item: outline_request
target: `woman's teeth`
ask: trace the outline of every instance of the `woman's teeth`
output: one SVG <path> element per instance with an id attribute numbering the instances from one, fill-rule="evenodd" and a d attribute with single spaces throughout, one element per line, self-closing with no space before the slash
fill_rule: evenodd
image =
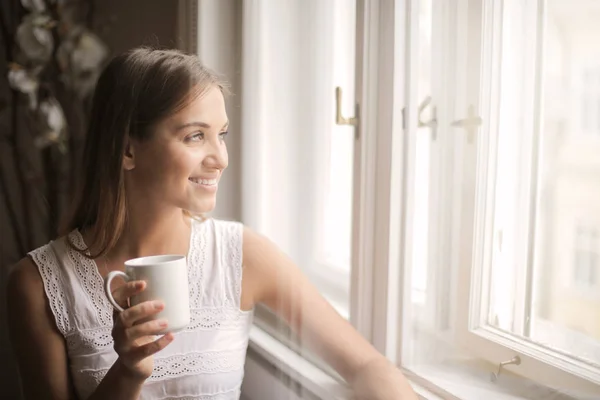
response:
<path id="1" fill-rule="evenodd" d="M 194 183 L 208 186 L 212 186 L 217 184 L 217 179 L 202 179 L 194 178 L 190 178 L 188 179 Z"/>

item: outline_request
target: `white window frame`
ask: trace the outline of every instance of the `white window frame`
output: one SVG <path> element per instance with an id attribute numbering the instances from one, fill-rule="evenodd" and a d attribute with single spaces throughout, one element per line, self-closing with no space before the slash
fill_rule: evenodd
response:
<path id="1" fill-rule="evenodd" d="M 398 362 L 399 349 L 398 332 L 402 330 L 397 324 L 406 293 L 397 289 L 403 286 L 401 267 L 402 248 L 396 244 L 402 242 L 401 217 L 403 194 L 403 175 L 405 169 L 403 123 L 400 111 L 404 102 L 404 57 L 398 58 L 397 46 L 403 46 L 403 27 L 395 22 L 404 20 L 405 1 L 401 0 L 379 2 L 359 0 L 357 4 L 356 98 L 360 108 L 360 119 L 359 132 L 355 153 L 354 215 L 351 290 L 351 323 L 381 352 L 393 362 Z"/>
<path id="2" fill-rule="evenodd" d="M 357 74 L 356 95 L 360 110 L 359 138 L 355 148 L 355 189 L 351 291 L 351 322 L 384 355 L 401 367 L 402 353 L 408 350 L 403 339 L 409 326 L 410 317 L 404 304 L 410 304 L 410 236 L 412 196 L 408 189 L 414 176 L 414 135 L 423 133 L 416 130 L 418 101 L 415 86 L 410 77 L 414 74 L 416 47 L 410 40 L 416 36 L 414 21 L 418 16 L 414 0 L 396 0 L 392 2 L 371 2 L 359 0 L 357 16 Z M 517 369 L 507 369 L 545 385 L 600 392 L 600 386 L 580 377 L 588 372 L 584 365 L 569 365 L 568 358 L 525 341 L 514 341 L 512 337 L 474 325 L 472 315 L 480 309 L 476 294 L 481 288 L 471 284 L 477 273 L 471 266 L 474 255 L 472 241 L 474 232 L 450 231 L 458 226 L 477 226 L 473 213 L 457 212 L 457 204 L 462 210 L 475 208 L 475 181 L 486 176 L 476 176 L 477 151 L 489 143 L 475 141 L 476 145 L 469 144 L 463 132 L 455 129 L 453 140 L 438 133 L 439 147 L 432 149 L 433 169 L 452 171 L 459 181 L 433 180 L 434 198 L 451 186 L 465 189 L 442 202 L 432 201 L 432 210 L 438 209 L 439 219 L 430 223 L 443 224 L 452 234 L 432 242 L 441 260 L 440 250 L 444 250 L 451 261 L 449 270 L 459 272 L 453 276 L 453 293 L 448 293 L 444 285 L 438 285 L 438 304 L 444 296 L 452 296 L 451 325 L 464 328 L 455 330 L 454 344 L 458 346 L 466 344 L 481 358 L 492 362 L 491 367 L 511 358 L 518 351 L 523 362 Z M 489 76 L 479 77 L 478 69 L 492 75 L 496 53 L 489 52 L 482 60 L 488 64 L 444 66 L 448 73 L 444 82 L 432 88 L 450 106 L 445 109 L 438 107 L 438 123 L 449 125 L 452 120 L 464 118 L 464 112 L 470 104 L 489 109 L 497 106 L 489 103 L 491 87 L 480 89 L 479 81 L 492 82 Z M 498 10 L 491 1 L 475 13 L 466 13 L 470 0 L 459 0 L 456 9 L 448 7 L 438 17 L 445 26 L 481 27 L 482 18 L 498 18 Z M 466 59 L 467 49 L 456 48 L 468 31 L 464 30 L 448 36 L 447 53 L 455 52 Z M 422 376 L 405 370 L 406 374 L 438 393 L 445 393 Z M 449 266 L 438 261 L 432 275 Z M 492 40 L 499 40 L 497 32 L 488 32 Z M 483 129 L 490 129 L 489 125 L 496 121 L 484 121 Z M 470 44 L 476 47 L 482 46 L 478 40 L 471 40 Z M 536 119 L 530 123 L 539 130 L 540 121 Z M 544 25 L 534 27 L 538 36 Z M 539 90 L 534 94 L 539 108 Z M 538 73 L 537 88 L 542 84 Z"/>
<path id="3" fill-rule="evenodd" d="M 458 19 L 469 17 L 456 25 L 482 31 L 483 42 L 472 41 L 473 47 L 465 51 L 472 54 L 482 54 L 482 58 L 471 57 L 464 65 L 468 75 L 457 73 L 455 80 L 467 90 L 457 92 L 455 119 L 463 118 L 469 105 L 475 105 L 479 115 L 485 116 L 474 144 L 468 144 L 463 137 L 457 147 L 462 165 L 457 166 L 463 171 L 453 185 L 463 188 L 460 198 L 460 210 L 453 210 L 454 215 L 458 214 L 459 224 L 455 225 L 452 237 L 459 238 L 459 252 L 452 259 L 459 272 L 456 296 L 456 341 L 484 359 L 496 365 L 520 355 L 521 365 L 505 367 L 510 371 L 551 387 L 558 385 L 562 388 L 600 392 L 598 371 L 584 363 L 576 361 L 558 352 L 554 352 L 534 343 L 505 333 L 486 324 L 487 316 L 481 313 L 486 308 L 486 297 L 481 293 L 488 293 L 488 287 L 484 277 L 488 276 L 489 260 L 486 259 L 493 235 L 488 232 L 491 215 L 486 211 L 491 205 L 484 201 L 493 197 L 489 191 L 493 189 L 489 178 L 494 173 L 482 161 L 481 155 L 488 154 L 489 148 L 494 146 L 494 132 L 497 121 L 498 104 L 489 103 L 498 98 L 494 88 L 498 54 L 485 47 L 484 43 L 497 43 L 499 32 L 492 29 L 498 25 L 502 9 L 498 2 L 483 0 L 481 9 L 466 0 L 459 0 L 468 12 L 456 15 Z M 532 139 L 535 146 L 541 127 L 540 112 L 541 67 L 538 60 L 535 65 L 535 92 L 531 94 L 533 99 L 535 120 L 530 122 L 535 134 Z M 532 254 L 527 254 L 527 264 L 520 270 L 522 286 L 517 287 L 516 297 L 527 304 L 527 296 L 531 295 L 526 288 L 532 277 L 532 269 L 526 266 L 531 264 Z M 537 198 L 530 197 L 528 217 L 529 230 L 528 237 L 529 243 L 533 243 L 534 209 Z M 535 37 L 543 37 L 543 17 L 527 38 L 535 41 Z M 544 1 L 540 0 L 537 5 L 538 15 L 544 15 Z M 536 60 L 542 59 L 542 46 L 537 46 Z M 530 185 L 532 193 L 536 193 L 535 178 Z M 459 43 L 468 43 L 467 37 L 459 37 Z M 533 166 L 537 165 L 537 156 L 534 152 Z M 524 315 L 515 317 L 525 321 Z M 530 176 L 536 177 L 535 169 Z"/>

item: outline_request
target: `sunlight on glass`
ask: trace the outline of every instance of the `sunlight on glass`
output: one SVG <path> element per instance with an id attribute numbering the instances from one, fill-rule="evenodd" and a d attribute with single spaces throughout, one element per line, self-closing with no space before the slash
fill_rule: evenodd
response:
<path id="1" fill-rule="evenodd" d="M 412 286 L 412 301 L 417 304 L 424 304 L 426 297 L 428 262 L 429 186 L 431 131 L 427 128 L 420 128 L 417 133 L 416 142 L 415 169 L 415 189 L 413 232 Z M 418 98 L 420 102 L 431 95 L 431 57 L 432 17 L 431 0 L 421 0 L 419 4 L 419 49 L 418 54 L 419 60 L 418 71 L 419 75 L 418 86 Z M 425 121 L 432 117 L 425 112 L 421 115 Z"/>
<path id="2" fill-rule="evenodd" d="M 354 140 L 354 127 L 348 126 L 333 125 L 330 139 L 329 150 L 326 174 L 324 225 L 324 238 L 322 246 L 321 255 L 325 264 L 350 272 L 352 220 L 352 207 Z M 334 65 L 333 80 L 334 86 L 343 88 L 343 106 L 344 114 L 353 115 L 355 98 L 354 87 L 355 39 L 355 1 L 344 1 L 342 6 L 338 5 L 334 25 L 335 32 Z"/>
<path id="3" fill-rule="evenodd" d="M 531 337 L 538 342 L 600 365 L 600 237 L 600 119 L 600 2 L 578 2 L 576 7 L 568 0 L 549 0 L 544 67 L 544 105 L 539 192 L 539 199 L 534 288 L 535 295 L 532 319 Z"/>
<path id="4" fill-rule="evenodd" d="M 526 118 L 530 98 L 526 95 L 532 90 L 525 84 L 528 71 L 531 66 L 530 59 L 521 55 L 527 51 L 526 42 L 522 40 L 527 31 L 527 23 L 523 20 L 526 7 L 516 1 L 506 1 L 504 9 L 504 19 L 502 45 L 502 59 L 500 79 L 500 101 L 496 163 L 492 259 L 490 285 L 490 308 L 488 316 L 489 323 L 499 328 L 521 334 L 522 328 L 515 304 L 519 296 L 519 274 L 524 268 L 523 264 L 527 262 L 527 237 L 524 237 L 522 228 L 526 225 L 528 182 L 525 178 L 529 170 L 528 167 L 531 162 L 531 152 L 527 154 L 528 145 L 531 141 L 531 125 Z"/>
<path id="5" fill-rule="evenodd" d="M 488 317 L 489 324 L 585 361 L 600 364 L 600 56 L 600 2 L 578 2 L 575 8 L 568 0 L 548 0 L 545 25 L 542 92 L 541 125 L 537 165 L 538 173 L 531 176 L 530 171 L 535 165 L 535 148 L 530 145 L 527 138 L 532 128 L 522 122 L 526 120 L 523 89 L 534 84 L 525 73 L 522 42 L 523 32 L 519 30 L 518 11 L 505 23 L 503 34 L 500 123 L 496 166 L 494 230 Z M 523 227 L 533 220 L 536 224 L 528 231 Z M 519 9 L 520 2 L 505 2 Z M 531 216 L 528 199 L 534 199 Z M 528 192 L 537 186 L 537 192 Z"/>

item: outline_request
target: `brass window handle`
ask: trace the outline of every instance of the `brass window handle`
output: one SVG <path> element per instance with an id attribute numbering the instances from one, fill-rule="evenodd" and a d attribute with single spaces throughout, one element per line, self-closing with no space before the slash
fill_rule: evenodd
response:
<path id="1" fill-rule="evenodd" d="M 469 143 L 472 143 L 475 135 L 479 127 L 483 122 L 482 118 L 475 113 L 475 108 L 473 105 L 469 105 L 468 111 L 467 118 L 462 119 L 452 122 L 451 126 L 460 128 L 464 129 L 467 133 L 467 139 Z"/>
<path id="2" fill-rule="evenodd" d="M 341 87 L 336 87 L 335 91 L 336 97 L 336 125 L 344 125 L 357 126 L 359 121 L 357 116 L 358 114 L 358 105 L 356 105 L 355 110 L 355 116 L 351 117 L 344 117 L 341 110 L 342 96 L 342 91 Z"/>
<path id="3" fill-rule="evenodd" d="M 438 123 L 437 118 L 437 108 L 434 106 L 432 106 L 431 113 L 431 119 L 428 121 L 422 121 L 422 114 L 426 108 L 430 105 L 432 100 L 431 96 L 427 96 L 420 104 L 418 110 L 418 127 L 426 127 L 431 129 L 432 140 L 436 140 Z"/>

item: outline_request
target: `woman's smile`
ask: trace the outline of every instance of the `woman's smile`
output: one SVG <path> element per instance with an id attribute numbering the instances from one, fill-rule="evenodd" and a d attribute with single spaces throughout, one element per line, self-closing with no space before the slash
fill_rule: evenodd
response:
<path id="1" fill-rule="evenodd" d="M 194 187 L 208 191 L 212 192 L 216 192 L 218 187 L 218 178 L 211 178 L 209 179 L 197 177 L 190 177 L 188 179 L 192 185 Z"/>

